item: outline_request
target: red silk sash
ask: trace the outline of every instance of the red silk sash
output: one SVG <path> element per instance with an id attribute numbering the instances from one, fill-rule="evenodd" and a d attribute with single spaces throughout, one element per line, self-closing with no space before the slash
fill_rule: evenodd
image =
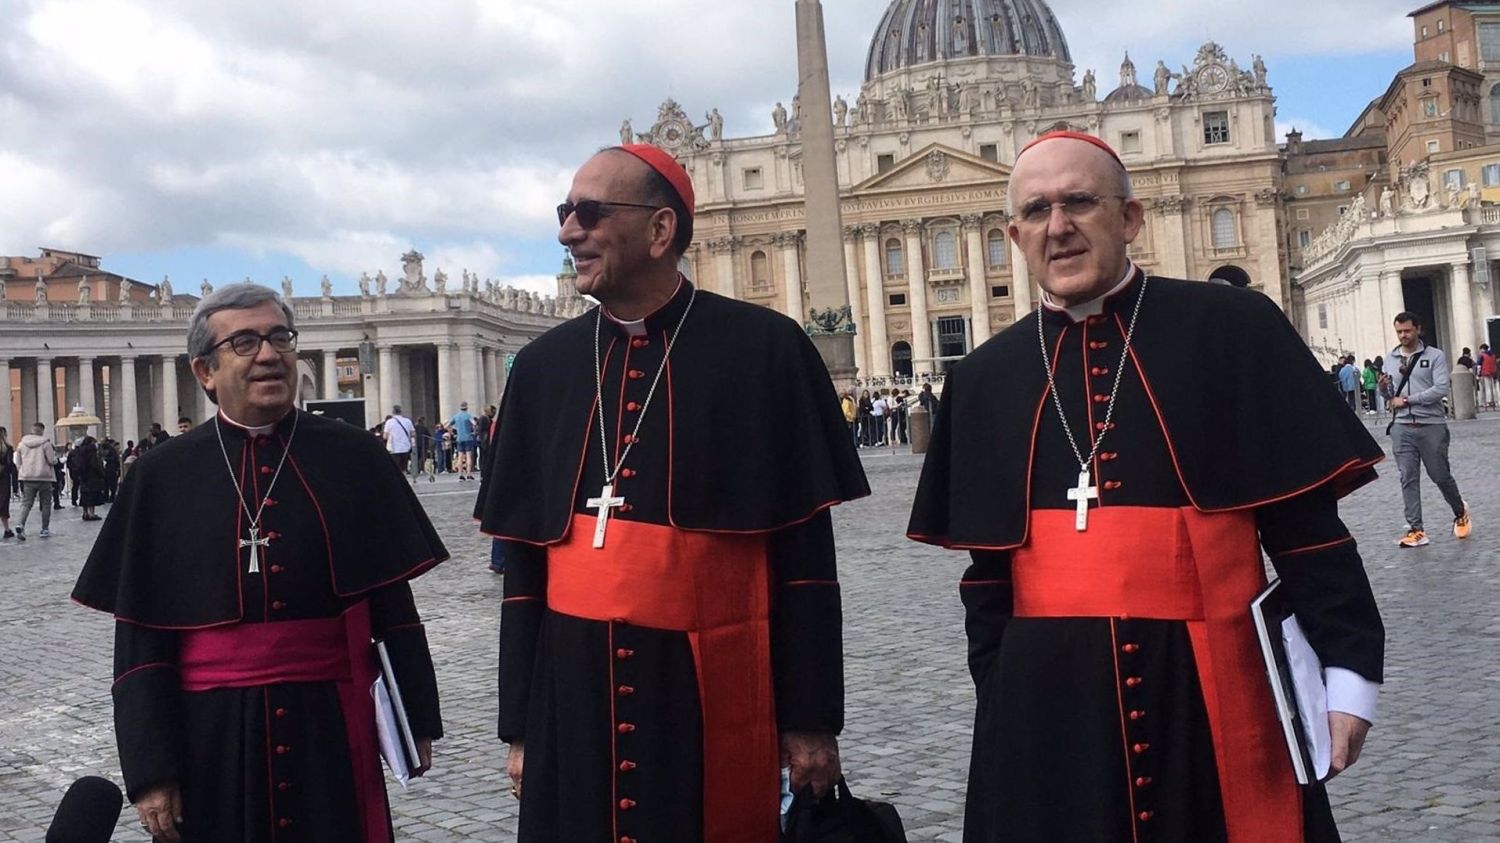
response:
<path id="1" fill-rule="evenodd" d="M 358 815 L 362 817 L 365 843 L 391 843 L 385 786 L 381 763 L 371 687 L 378 673 L 371 645 L 370 611 L 367 601 L 361 601 L 338 618 L 233 625 L 181 633 L 179 663 L 183 691 L 190 692 L 304 682 L 335 682 L 344 718 L 356 792 Z"/>
<path id="2" fill-rule="evenodd" d="M 1230 840 L 1275 843 L 1303 838 L 1301 795 L 1290 765 L 1248 607 L 1266 581 L 1252 513 L 1205 514 L 1191 508 L 1103 507 L 1090 510 L 1086 533 L 1075 531 L 1073 510 L 1033 510 L 1029 544 L 1013 552 L 1014 614 L 1019 617 L 1100 617 L 1164 619 L 1186 621 L 1212 735 Z"/>
<path id="3" fill-rule="evenodd" d="M 771 676 L 769 576 L 764 536 L 689 532 L 665 526 L 612 519 L 605 549 L 592 548 L 595 517 L 576 514 L 566 540 L 548 548 L 547 606 L 554 612 L 588 619 L 687 632 L 696 664 L 703 720 L 703 839 L 723 843 L 762 843 L 779 837 L 778 807 L 780 753 Z"/>

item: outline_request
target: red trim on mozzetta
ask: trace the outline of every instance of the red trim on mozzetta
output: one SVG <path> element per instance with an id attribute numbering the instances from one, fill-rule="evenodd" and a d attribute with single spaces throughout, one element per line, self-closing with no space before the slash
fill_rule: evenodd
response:
<path id="1" fill-rule="evenodd" d="M 131 676 L 137 673 L 150 669 L 164 668 L 177 669 L 177 665 L 167 662 L 157 662 L 137 666 L 129 670 L 122 674 L 114 680 L 112 687 L 117 686 Z"/>
<path id="2" fill-rule="evenodd" d="M 1314 545 L 1281 551 L 1270 554 L 1273 558 L 1280 558 L 1316 552 L 1351 543 L 1356 540 L 1351 536 Z"/>
<path id="3" fill-rule="evenodd" d="M 935 545 L 950 549 L 1003 551 L 1016 549 L 1025 545 L 1030 533 L 1031 524 L 1028 516 L 1023 529 L 1023 533 L 1019 542 L 1005 545 L 988 545 L 954 542 L 948 535 L 936 536 L 908 532 L 906 537 L 912 540 Z M 1034 470 L 1036 454 L 1036 446 L 1040 423 L 1048 397 L 1048 390 L 1044 387 L 1038 400 L 1031 432 L 1027 469 L 1024 476 L 1025 490 L 1025 510 L 1029 513 L 1031 509 L 1031 478 Z M 1054 349 L 1052 364 L 1054 375 L 1059 361 L 1061 347 L 1069 325 L 1060 333 Z M 1039 323 L 1038 330 L 1043 331 Z"/>
<path id="4" fill-rule="evenodd" d="M 502 604 L 523 601 L 538 601 L 544 599 L 540 596 L 532 595 L 521 595 L 502 599 Z"/>
<path id="5" fill-rule="evenodd" d="M 1372 467 L 1384 459 L 1384 455 L 1367 460 L 1352 458 L 1322 478 L 1293 491 L 1259 500 L 1231 506 L 1214 508 L 1205 507 L 1199 504 L 1185 480 L 1170 432 L 1145 372 L 1138 359 L 1135 348 L 1131 348 L 1128 354 L 1139 376 L 1165 438 L 1174 469 L 1185 494 L 1196 510 L 1207 513 L 1243 511 L 1268 505 L 1299 496 L 1336 480 L 1347 472 Z M 1116 313 L 1114 320 L 1123 327 L 1120 318 Z"/>

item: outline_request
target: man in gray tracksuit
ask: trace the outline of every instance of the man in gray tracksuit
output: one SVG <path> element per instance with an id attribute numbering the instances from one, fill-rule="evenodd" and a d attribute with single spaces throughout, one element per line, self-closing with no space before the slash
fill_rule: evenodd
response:
<path id="1" fill-rule="evenodd" d="M 1402 312 L 1395 317 L 1394 325 L 1399 344 L 1385 360 L 1385 370 L 1379 379 L 1380 389 L 1392 411 L 1391 437 L 1399 473 L 1408 532 L 1397 541 L 1401 547 L 1411 548 L 1430 544 L 1424 529 L 1418 471 L 1423 465 L 1454 513 L 1453 532 L 1458 539 L 1468 538 L 1471 527 L 1469 511 L 1451 474 L 1448 453 L 1450 438 L 1443 401 L 1450 392 L 1449 364 L 1443 351 L 1420 340 L 1421 321 L 1414 313 Z"/>

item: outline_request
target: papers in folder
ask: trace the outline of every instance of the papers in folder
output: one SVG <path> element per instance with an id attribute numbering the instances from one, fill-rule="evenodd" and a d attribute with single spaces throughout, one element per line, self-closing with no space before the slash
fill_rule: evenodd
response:
<path id="1" fill-rule="evenodd" d="M 1277 580 L 1271 582 L 1251 603 L 1251 612 L 1268 674 L 1277 712 L 1297 780 L 1302 785 L 1325 779 L 1331 766 L 1331 737 L 1328 724 L 1327 697 L 1321 662 L 1308 641 Z"/>
<path id="2" fill-rule="evenodd" d="M 381 668 L 381 674 L 372 685 L 371 692 L 376 706 L 376 724 L 381 753 L 394 778 L 406 789 L 413 769 L 420 763 L 418 751 L 401 694 L 385 643 L 378 640 L 375 645 Z"/>

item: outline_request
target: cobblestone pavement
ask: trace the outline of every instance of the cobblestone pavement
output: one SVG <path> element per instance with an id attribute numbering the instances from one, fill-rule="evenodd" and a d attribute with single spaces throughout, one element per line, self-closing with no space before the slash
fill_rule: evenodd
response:
<path id="1" fill-rule="evenodd" d="M 1393 463 L 1387 462 L 1381 480 L 1346 500 L 1344 512 L 1364 554 L 1388 628 L 1387 680 L 1378 721 L 1359 765 L 1329 786 L 1347 840 L 1500 841 L 1500 576 L 1500 505 L 1500 418 L 1454 425 L 1454 471 L 1474 511 L 1476 533 L 1464 544 L 1437 528 L 1430 547 L 1401 552 L 1392 541 L 1404 527 Z M 846 769 L 855 792 L 897 803 L 913 841 L 958 841 L 974 699 L 965 666 L 957 581 L 966 557 L 907 542 L 902 536 L 920 457 L 865 452 L 874 496 L 836 510 L 845 606 L 849 727 L 842 739 Z M 31 541 L 0 546 L 0 842 L 37 841 L 68 782 L 86 773 L 118 777 L 109 700 L 110 620 L 71 604 L 66 597 L 97 530 L 68 508 L 55 514 L 52 539 L 36 539 L 37 513 L 32 513 Z M 475 490 L 448 477 L 418 490 L 454 557 L 415 584 L 437 662 L 448 735 L 436 748 L 436 769 L 406 792 L 392 791 L 399 838 L 426 841 L 514 839 L 515 807 L 503 778 L 503 746 L 494 738 L 497 617 L 500 580 L 486 570 L 487 546 L 468 516 Z M 1443 524 L 1441 498 L 1423 478 L 1430 525 Z M 142 841 L 127 807 L 116 841 Z"/>

